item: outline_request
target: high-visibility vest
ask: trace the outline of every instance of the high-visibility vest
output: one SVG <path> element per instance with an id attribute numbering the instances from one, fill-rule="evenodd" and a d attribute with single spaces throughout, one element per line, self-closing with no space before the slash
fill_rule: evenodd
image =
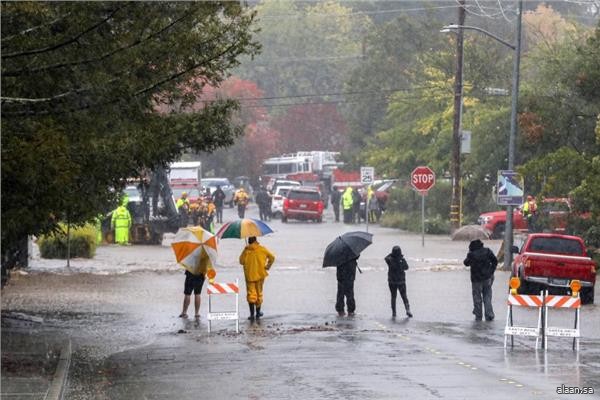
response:
<path id="1" fill-rule="evenodd" d="M 125 206 L 120 206 L 112 213 L 111 223 L 113 227 L 117 229 L 122 228 L 129 228 L 131 225 L 131 217 L 129 212 Z"/>
<path id="2" fill-rule="evenodd" d="M 178 199 L 176 205 L 177 209 L 181 208 L 184 204 L 187 204 L 189 208 L 189 201 L 186 197 L 185 199 L 181 197 L 181 198 Z"/>
<path id="3" fill-rule="evenodd" d="M 353 208 L 353 199 L 352 190 L 346 190 L 343 195 L 342 197 L 343 209 L 347 210 Z"/>

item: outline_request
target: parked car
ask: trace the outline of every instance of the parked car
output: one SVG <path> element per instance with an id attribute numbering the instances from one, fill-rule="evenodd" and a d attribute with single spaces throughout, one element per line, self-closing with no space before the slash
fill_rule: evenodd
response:
<path id="1" fill-rule="evenodd" d="M 271 214 L 273 218 L 281 218 L 283 214 L 283 207 L 284 199 L 287 195 L 288 191 L 293 187 L 291 186 L 278 186 L 272 196 Z"/>
<path id="2" fill-rule="evenodd" d="M 306 187 L 291 187 L 283 201 L 283 209 L 282 222 L 286 222 L 290 219 L 309 220 L 313 220 L 317 222 L 322 222 L 322 217 L 324 206 L 320 192 L 314 188 Z"/>
<path id="3" fill-rule="evenodd" d="M 266 189 L 272 192 L 274 194 L 278 186 L 291 186 L 300 187 L 301 185 L 302 184 L 298 181 L 290 180 L 277 179 L 273 179 L 267 184 Z"/>
<path id="4" fill-rule="evenodd" d="M 539 216 L 547 216 L 550 220 L 551 228 L 553 232 L 565 232 L 567 224 L 568 217 L 571 212 L 571 206 L 568 198 L 547 198 L 542 200 L 541 205 L 538 205 L 538 212 Z M 478 219 L 478 223 L 488 231 L 493 239 L 498 239 L 503 237 L 506 223 L 506 211 L 495 211 L 481 214 Z M 513 229 L 520 230 L 527 230 L 528 228 L 526 219 L 522 215 L 520 207 L 514 209 L 513 214 Z"/>
<path id="5" fill-rule="evenodd" d="M 203 191 L 206 191 L 206 187 L 210 189 L 211 195 L 216 189 L 219 185 L 225 194 L 225 204 L 229 204 L 230 207 L 233 207 L 233 198 L 235 190 L 234 186 L 230 182 L 227 178 L 203 178 L 202 181 Z"/>
<path id="6" fill-rule="evenodd" d="M 580 237 L 558 234 L 540 233 L 528 235 L 521 247 L 513 246 L 510 251 L 517 254 L 512 266 L 512 275 L 520 278 L 521 284 L 519 292 L 523 294 L 538 294 L 543 289 L 548 290 L 552 293 L 559 292 L 568 292 L 572 280 L 579 280 L 581 284 L 581 297 L 582 303 L 593 303 L 596 277 L 596 264 L 588 255 L 583 241 Z"/>

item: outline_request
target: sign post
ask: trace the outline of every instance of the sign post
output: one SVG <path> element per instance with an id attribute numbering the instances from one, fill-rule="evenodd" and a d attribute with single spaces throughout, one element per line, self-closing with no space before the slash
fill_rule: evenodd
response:
<path id="1" fill-rule="evenodd" d="M 430 189 L 435 185 L 435 174 L 433 170 L 426 166 L 419 166 L 412 171 L 411 176 L 411 184 L 416 191 L 420 192 L 422 199 L 421 203 L 422 219 L 422 245 L 424 248 L 425 218 L 425 196 Z"/>
<path id="2" fill-rule="evenodd" d="M 363 185 L 367 185 L 367 193 L 365 205 L 366 232 L 369 232 L 369 197 L 368 195 L 369 191 L 368 187 L 373 184 L 375 172 L 374 171 L 374 167 L 361 167 L 361 182 Z M 360 213 L 360 208 L 358 212 Z M 360 214 L 359 216 L 360 219 Z"/>

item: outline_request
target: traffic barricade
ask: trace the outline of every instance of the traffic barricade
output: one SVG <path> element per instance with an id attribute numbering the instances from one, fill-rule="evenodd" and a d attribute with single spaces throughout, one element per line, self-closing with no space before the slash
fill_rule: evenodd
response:
<path id="1" fill-rule="evenodd" d="M 546 290 L 544 301 L 544 348 L 547 348 L 547 340 L 548 336 L 559 337 L 566 337 L 573 338 L 573 350 L 579 351 L 580 327 L 580 315 L 581 301 L 578 291 L 573 291 L 573 295 L 566 295 L 561 296 L 557 295 L 549 295 Z M 550 327 L 548 325 L 548 319 L 549 309 L 565 309 L 574 311 L 574 328 Z"/>
<path id="2" fill-rule="evenodd" d="M 237 278 L 235 283 L 209 283 L 207 288 L 208 300 L 208 311 L 207 315 L 208 325 L 208 331 L 210 334 L 212 327 L 212 321 L 219 320 L 235 320 L 236 326 L 236 333 L 239 333 L 239 286 Z M 225 295 L 235 295 L 235 310 L 229 310 L 213 311 L 212 300 L 212 296 L 216 295 L 222 296 Z"/>
<path id="3" fill-rule="evenodd" d="M 536 349 L 538 347 L 542 333 L 542 320 L 543 297 L 542 295 L 522 295 L 509 293 L 507 302 L 508 306 L 505 330 L 504 347 L 507 348 L 507 342 L 509 335 L 511 338 L 511 347 L 514 346 L 514 336 L 521 336 L 536 337 Z M 537 308 L 538 312 L 537 327 L 527 327 L 514 325 L 513 318 L 513 307 L 520 307 Z"/>

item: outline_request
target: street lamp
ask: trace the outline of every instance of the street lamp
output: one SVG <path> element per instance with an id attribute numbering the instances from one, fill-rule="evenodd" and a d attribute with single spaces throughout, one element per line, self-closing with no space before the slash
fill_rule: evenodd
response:
<path id="1" fill-rule="evenodd" d="M 508 170 L 513 170 L 514 166 L 515 150 L 515 143 L 517 131 L 517 111 L 519 83 L 520 56 L 521 50 L 522 12 L 522 0 L 519 0 L 518 7 L 516 44 L 514 45 L 487 31 L 479 27 L 454 24 L 448 25 L 443 27 L 442 31 L 459 30 L 475 30 L 488 36 L 508 47 L 514 50 L 513 68 L 510 130 L 508 152 Z M 511 249 L 513 242 L 513 206 L 509 205 L 507 208 L 504 242 L 504 263 L 506 269 L 511 265 L 512 257 Z"/>

